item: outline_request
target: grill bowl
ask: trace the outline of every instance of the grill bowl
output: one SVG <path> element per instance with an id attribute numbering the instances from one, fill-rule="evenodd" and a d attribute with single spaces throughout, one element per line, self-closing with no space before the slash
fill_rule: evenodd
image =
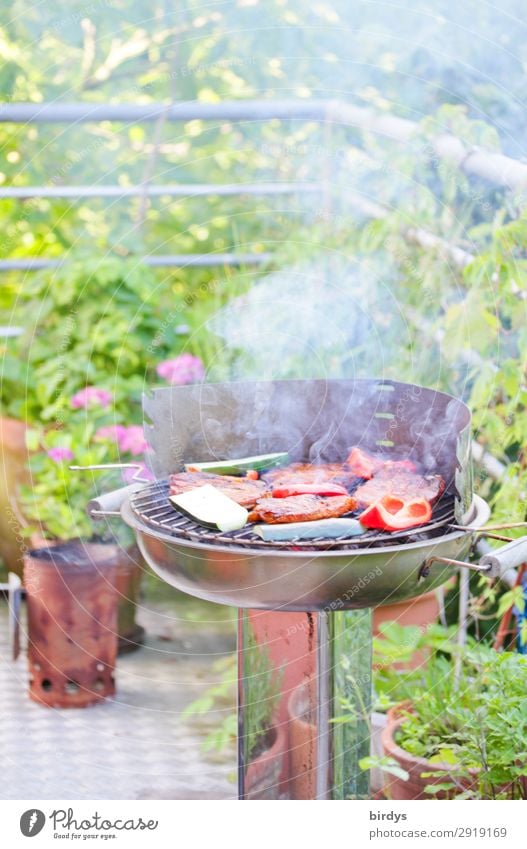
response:
<path id="1" fill-rule="evenodd" d="M 440 535 L 404 543 L 368 547 L 334 546 L 325 550 L 283 549 L 259 540 L 258 546 L 251 547 L 234 542 L 225 535 L 205 540 L 193 539 L 173 530 L 168 532 L 152 527 L 133 509 L 131 497 L 121 507 L 122 518 L 136 533 L 139 546 L 146 560 L 159 576 L 174 587 L 202 599 L 242 608 L 267 609 L 287 611 L 325 611 L 371 607 L 412 598 L 441 585 L 453 573 L 450 566 L 434 566 L 426 578 L 420 578 L 420 572 L 427 559 L 433 555 L 461 560 L 466 556 L 473 540 L 472 529 L 476 529 L 487 523 L 490 513 L 488 505 L 479 496 L 474 497 L 467 530 L 450 531 L 446 525 Z"/>

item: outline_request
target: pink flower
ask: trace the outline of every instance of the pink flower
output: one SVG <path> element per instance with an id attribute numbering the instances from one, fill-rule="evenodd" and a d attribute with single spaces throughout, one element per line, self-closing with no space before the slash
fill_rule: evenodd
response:
<path id="1" fill-rule="evenodd" d="M 117 438 L 119 449 L 124 453 L 130 453 L 134 456 L 143 455 L 148 448 L 148 444 L 144 436 L 143 426 L 132 425 L 127 427 L 122 428 L 122 432 Z"/>
<path id="2" fill-rule="evenodd" d="M 95 432 L 94 438 L 99 441 L 111 441 L 119 443 L 121 439 L 126 432 L 127 428 L 122 425 L 110 425 L 101 427 Z"/>
<path id="3" fill-rule="evenodd" d="M 138 456 L 144 454 L 148 447 L 144 434 L 143 427 L 138 425 L 122 426 L 124 425 L 107 425 L 99 428 L 95 434 L 96 441 L 112 441 L 117 443 L 119 450 L 123 453 L 129 453 L 134 456 Z"/>
<path id="4" fill-rule="evenodd" d="M 91 386 L 87 386 L 72 396 L 70 401 L 71 405 L 74 409 L 84 408 L 85 409 L 91 406 L 99 406 L 103 408 L 108 407 L 112 400 L 112 395 L 109 391 Z"/>
<path id="5" fill-rule="evenodd" d="M 65 461 L 72 460 L 74 456 L 73 452 L 69 448 L 57 446 L 57 447 L 52 448 L 47 451 L 47 456 L 55 462 L 57 463 Z"/>
<path id="6" fill-rule="evenodd" d="M 205 375 L 205 368 L 201 359 L 188 353 L 184 353 L 173 359 L 159 363 L 156 369 L 158 375 L 172 384 L 177 385 L 182 385 L 196 383 L 202 381 Z"/>

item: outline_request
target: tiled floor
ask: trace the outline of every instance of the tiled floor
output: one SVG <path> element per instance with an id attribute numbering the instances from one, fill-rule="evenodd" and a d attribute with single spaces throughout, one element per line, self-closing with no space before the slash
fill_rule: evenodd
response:
<path id="1" fill-rule="evenodd" d="M 204 623 L 178 617 L 175 607 L 141 610 L 138 619 L 147 629 L 146 644 L 138 651 L 119 657 L 117 669 L 117 695 L 113 700 L 84 709 L 49 709 L 28 699 L 26 661 L 24 651 L 15 663 L 9 660 L 7 646 L 7 604 L 0 600 L 0 763 L 2 774 L 0 799 L 154 799 L 235 798 L 236 789 L 233 777 L 235 766 L 234 747 L 215 760 L 208 759 L 199 749 L 207 729 L 205 721 L 182 718 L 181 712 L 187 704 L 203 692 L 212 677 L 213 662 L 234 648 L 233 630 L 223 621 L 216 630 L 213 622 Z"/>

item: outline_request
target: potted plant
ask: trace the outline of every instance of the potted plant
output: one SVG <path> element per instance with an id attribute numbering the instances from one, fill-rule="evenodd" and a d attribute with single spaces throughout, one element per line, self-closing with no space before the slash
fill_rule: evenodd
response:
<path id="1" fill-rule="evenodd" d="M 392 682 L 391 695 L 399 700 L 399 704 L 388 711 L 388 723 L 382 734 L 384 757 L 388 768 L 385 772 L 385 794 L 394 799 L 459 798 L 527 799 L 527 712 L 526 708 L 527 658 L 514 652 L 497 653 L 492 648 L 471 641 L 458 659 L 455 645 L 447 640 L 419 671 L 396 673 L 398 679 Z M 395 765 L 397 769 L 388 775 L 390 765 Z M 390 677 L 385 674 L 384 685 Z"/>
<path id="2" fill-rule="evenodd" d="M 417 625 L 403 625 L 395 621 L 388 621 L 379 624 L 378 632 L 373 636 L 373 675 L 375 706 L 371 719 L 372 754 L 374 759 L 371 764 L 371 787 L 374 792 L 381 792 L 384 780 L 380 762 L 383 756 L 382 733 L 388 721 L 388 710 L 404 699 L 411 699 L 416 691 L 428 685 L 427 674 L 429 658 L 436 652 L 451 646 L 455 633 L 453 628 L 447 629 L 433 622 L 425 629 Z"/>

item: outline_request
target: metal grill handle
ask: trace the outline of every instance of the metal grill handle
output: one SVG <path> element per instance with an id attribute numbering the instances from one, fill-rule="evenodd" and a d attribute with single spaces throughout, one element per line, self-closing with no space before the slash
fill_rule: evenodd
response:
<path id="1" fill-rule="evenodd" d="M 86 509 L 89 516 L 94 519 L 98 519 L 110 516 L 121 516 L 120 511 L 121 507 L 128 497 L 142 488 L 144 483 L 149 479 L 142 476 L 144 468 L 143 464 L 137 463 L 109 463 L 107 464 L 94 464 L 83 466 L 72 465 L 68 468 L 72 471 L 107 470 L 112 469 L 131 469 L 135 470 L 132 478 L 135 482 L 128 486 L 119 488 L 108 493 L 103 494 L 89 501 Z"/>
<path id="2" fill-rule="evenodd" d="M 478 572 L 489 579 L 500 578 L 507 572 L 518 567 L 523 563 L 527 562 L 527 536 L 512 541 L 498 549 L 485 554 L 480 559 L 478 565 L 464 561 L 460 561 L 450 558 L 437 556 L 433 556 L 427 559 L 421 569 L 420 574 L 423 578 L 428 575 L 431 566 L 437 563 L 463 568 Z"/>
<path id="3" fill-rule="evenodd" d="M 141 484 L 132 484 L 128 486 L 120 488 L 108 493 L 103 494 L 89 501 L 86 509 L 91 518 L 98 519 L 109 516 L 120 516 L 120 509 L 124 502 L 134 493 L 143 488 Z"/>
<path id="4" fill-rule="evenodd" d="M 479 562 L 487 577 L 491 578 L 500 577 L 508 571 L 521 565 L 522 563 L 527 562 L 527 536 L 517 539 L 495 550 L 484 555 Z"/>

